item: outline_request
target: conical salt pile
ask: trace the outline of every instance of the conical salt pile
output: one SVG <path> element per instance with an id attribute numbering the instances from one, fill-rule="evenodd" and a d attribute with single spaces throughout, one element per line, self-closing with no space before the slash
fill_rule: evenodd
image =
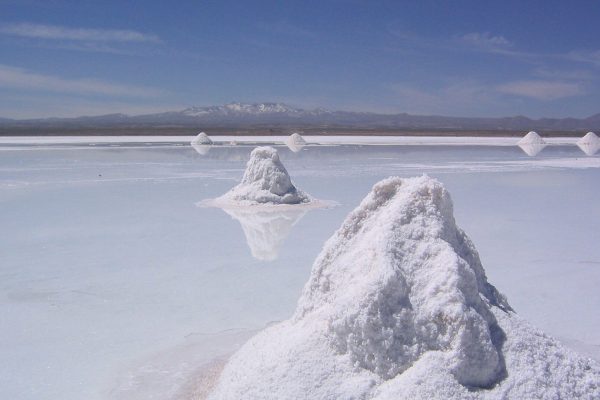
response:
<path id="1" fill-rule="evenodd" d="M 287 171 L 281 162 L 277 151 L 271 147 L 257 147 L 252 152 L 243 177 L 241 183 L 236 186 L 227 193 L 216 200 L 243 204 L 247 205 L 252 204 L 262 204 L 266 203 L 275 204 L 294 204 L 307 203 L 311 201 L 311 197 L 294 186 Z"/>
<path id="2" fill-rule="evenodd" d="M 531 131 L 528 133 L 521 139 L 517 142 L 518 145 L 535 144 L 546 144 L 546 143 L 539 134 L 533 131 Z"/>
<path id="3" fill-rule="evenodd" d="M 588 132 L 584 137 L 580 138 L 577 142 L 577 146 L 585 153 L 590 156 L 594 155 L 600 148 L 600 138 L 593 132 Z"/>
<path id="4" fill-rule="evenodd" d="M 503 296 L 489 283 L 472 242 L 455 223 L 450 195 L 439 182 L 426 176 L 412 179 L 388 178 L 378 183 L 329 240 L 315 262 L 294 316 L 288 320 L 268 328 L 250 340 L 229 360 L 209 398 L 222 400 L 235 399 L 510 399 L 600 398 L 600 367 L 591 361 L 582 359 L 531 327 L 513 313 Z"/>
<path id="5" fill-rule="evenodd" d="M 289 148 L 294 152 L 298 152 L 307 144 L 303 137 L 299 134 L 298 133 L 294 133 L 288 137 L 285 142 L 288 147 Z"/>
<path id="6" fill-rule="evenodd" d="M 203 132 L 200 132 L 191 142 L 192 145 L 211 145 L 214 143 L 213 142 L 207 134 Z"/>

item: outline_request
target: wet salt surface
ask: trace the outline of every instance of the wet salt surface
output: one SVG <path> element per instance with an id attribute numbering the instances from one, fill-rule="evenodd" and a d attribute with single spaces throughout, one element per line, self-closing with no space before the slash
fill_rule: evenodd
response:
<path id="1" fill-rule="evenodd" d="M 220 209 L 197 208 L 194 203 L 223 194 L 239 181 L 252 147 L 213 146 L 203 156 L 190 147 L 163 145 L 148 146 L 23 148 L 0 152 L 0 352 L 0 398 L 22 399 L 182 398 L 197 385 L 195 371 L 239 346 L 256 329 L 291 316 L 314 259 L 322 245 L 378 179 L 391 175 L 410 176 L 426 172 L 444 182 L 454 199 L 456 220 L 475 242 L 490 281 L 505 294 L 517 312 L 543 330 L 583 353 L 600 360 L 600 318 L 596 310 L 600 304 L 600 250 L 596 243 L 600 218 L 600 158 L 586 155 L 574 146 L 548 146 L 532 159 L 517 147 L 369 146 L 308 146 L 296 153 L 279 146 L 280 155 L 294 182 L 312 195 L 341 203 L 333 209 L 311 210 L 297 219 L 284 216 L 276 222 L 245 216 L 238 222 Z"/>

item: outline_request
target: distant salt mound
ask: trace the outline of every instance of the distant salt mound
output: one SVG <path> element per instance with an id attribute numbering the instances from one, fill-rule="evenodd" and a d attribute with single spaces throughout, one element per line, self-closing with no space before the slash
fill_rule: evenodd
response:
<path id="1" fill-rule="evenodd" d="M 531 327 L 514 314 L 504 298 L 487 280 L 476 250 L 464 232 L 456 226 L 450 196 L 439 182 L 426 176 L 412 179 L 388 178 L 378 183 L 329 240 L 316 260 L 293 317 L 261 332 L 242 347 L 229 361 L 209 399 L 415 399 L 600 398 L 600 367 L 589 360 L 583 360 Z"/>
<path id="2" fill-rule="evenodd" d="M 200 132 L 191 142 L 192 145 L 211 145 L 214 143 L 213 142 L 207 134 L 203 132 Z"/>
<path id="3" fill-rule="evenodd" d="M 516 144 L 528 155 L 533 157 L 540 153 L 547 145 L 547 144 L 540 135 L 533 131 L 531 131 L 521 139 Z"/>
<path id="4" fill-rule="evenodd" d="M 600 138 L 593 132 L 588 132 L 586 135 L 577 141 L 577 146 L 587 155 L 591 156 L 600 150 Z"/>
<path id="5" fill-rule="evenodd" d="M 286 169 L 281 162 L 277 151 L 271 147 L 257 147 L 252 151 L 250 159 L 247 164 L 245 172 L 241 182 L 227 193 L 214 201 L 219 203 L 236 205 L 271 204 L 297 204 L 310 203 L 312 199 L 309 195 L 296 188 L 293 184 L 289 175 Z"/>
<path id="6" fill-rule="evenodd" d="M 535 144 L 546 144 L 546 143 L 541 136 L 537 133 L 533 131 L 531 131 L 528 133 L 521 139 L 517 142 L 518 145 Z"/>
<path id="7" fill-rule="evenodd" d="M 288 147 L 289 148 L 294 152 L 298 152 L 307 144 L 303 137 L 299 134 L 298 133 L 294 133 L 288 137 L 285 142 Z"/>

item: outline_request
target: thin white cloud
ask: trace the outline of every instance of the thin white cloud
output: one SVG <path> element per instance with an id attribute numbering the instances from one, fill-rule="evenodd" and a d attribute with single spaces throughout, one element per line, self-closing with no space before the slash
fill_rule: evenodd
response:
<path id="1" fill-rule="evenodd" d="M 595 79 L 595 75 L 591 71 L 579 69 L 554 69 L 546 67 L 539 67 L 534 69 L 532 73 L 535 77 L 547 79 L 560 80 L 587 81 Z"/>
<path id="2" fill-rule="evenodd" d="M 491 50 L 501 48 L 506 48 L 512 46 L 512 43 L 503 36 L 499 35 L 493 35 L 488 32 L 478 33 L 480 32 L 473 32 L 464 35 L 459 38 L 461 42 L 465 44 L 483 49 L 487 49 Z"/>
<path id="3" fill-rule="evenodd" d="M 143 33 L 132 30 L 104 29 L 72 28 L 63 26 L 28 23 L 17 23 L 0 26 L 0 34 L 36 39 L 53 40 L 62 40 L 92 42 L 149 42 L 158 43 L 162 40 L 156 35 Z"/>
<path id="4" fill-rule="evenodd" d="M 566 54 L 565 58 L 574 61 L 594 64 L 596 66 L 600 66 L 600 50 L 587 51 L 583 50 L 578 50 L 576 51 L 572 51 Z"/>
<path id="5" fill-rule="evenodd" d="M 160 90 L 153 88 L 112 83 L 99 80 L 89 79 L 68 79 L 50 75 L 46 75 L 28 71 L 23 69 L 0 64 L 0 87 L 6 87 L 29 90 L 48 91 L 62 93 L 74 93 L 78 94 L 135 97 L 158 96 L 162 93 Z"/>
<path id="6" fill-rule="evenodd" d="M 65 95 L 54 95 L 41 96 L 37 94 L 24 93 L 13 96 L 9 99 L 0 99 L 1 117 L 20 119 L 47 118 L 68 118 L 86 116 L 92 116 L 121 113 L 128 115 L 137 115 L 163 112 L 171 110 L 175 111 L 187 108 L 187 104 L 155 102 L 150 99 L 150 103 L 136 99 L 132 101 L 116 99 L 82 98 Z"/>
<path id="7" fill-rule="evenodd" d="M 496 87 L 499 92 L 519 96 L 533 98 L 539 100 L 553 100 L 563 98 L 576 96 L 584 94 L 584 91 L 580 83 L 555 81 L 531 80 L 523 80 L 521 81 L 516 81 L 503 84 Z"/>

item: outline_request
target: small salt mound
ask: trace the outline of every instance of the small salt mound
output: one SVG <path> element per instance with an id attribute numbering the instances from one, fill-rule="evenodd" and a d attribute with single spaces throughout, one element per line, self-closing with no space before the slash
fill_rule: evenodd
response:
<path id="1" fill-rule="evenodd" d="M 426 177 L 408 179 L 388 178 L 378 183 L 329 240 L 315 262 L 295 313 L 291 319 L 268 328 L 250 340 L 228 362 L 210 399 L 407 399 L 600 398 L 600 367 L 588 360 L 583 360 L 526 324 L 513 313 L 503 296 L 488 282 L 474 246 L 462 230 L 455 225 L 451 198 L 439 181 Z"/>
<path id="2" fill-rule="evenodd" d="M 593 155 L 600 150 L 600 138 L 593 132 L 588 132 L 584 137 L 580 138 L 577 142 L 578 147 L 585 153 L 590 156 Z"/>
<path id="3" fill-rule="evenodd" d="M 214 143 L 213 142 L 207 134 L 203 132 L 200 132 L 191 142 L 192 145 L 211 145 Z"/>
<path id="4" fill-rule="evenodd" d="M 521 139 L 517 142 L 518 145 L 535 144 L 546 144 L 546 143 L 542 138 L 540 135 L 533 131 L 531 131 L 528 133 Z"/>
<path id="5" fill-rule="evenodd" d="M 289 148 L 294 152 L 298 152 L 307 144 L 303 137 L 299 134 L 298 133 L 294 133 L 288 137 L 285 142 L 288 147 Z"/>
<path id="6" fill-rule="evenodd" d="M 271 147 L 257 147 L 252 151 L 250 159 L 247 164 L 245 172 L 241 182 L 227 193 L 216 200 L 216 202 L 227 203 L 235 203 L 243 205 L 260 204 L 295 204 L 308 203 L 311 201 L 311 197 L 294 186 L 287 171 L 281 162 L 277 151 Z"/>

